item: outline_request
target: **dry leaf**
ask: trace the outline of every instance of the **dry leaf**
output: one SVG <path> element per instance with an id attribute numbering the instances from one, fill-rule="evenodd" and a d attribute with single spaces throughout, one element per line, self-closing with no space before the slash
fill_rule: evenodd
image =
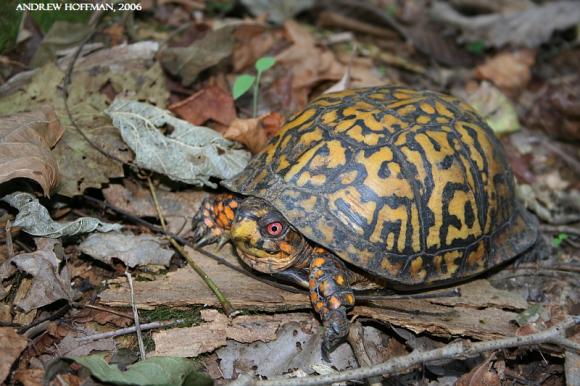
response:
<path id="1" fill-rule="evenodd" d="M 84 253 L 98 260 L 111 265 L 113 264 L 113 257 L 120 260 L 130 267 L 141 266 L 151 264 L 168 266 L 173 255 L 173 251 L 162 247 L 164 243 L 157 237 L 145 234 L 139 235 L 124 234 L 114 232 L 103 234 L 92 234 L 80 244 L 79 248 Z"/>
<path id="2" fill-rule="evenodd" d="M 236 41 L 232 56 L 233 70 L 238 73 L 247 68 L 254 65 L 259 58 L 268 54 L 275 46 L 279 46 L 283 41 L 286 45 L 284 30 L 280 28 L 271 28 L 262 24 L 254 23 L 247 23 L 238 27 L 234 34 Z"/>
<path id="3" fill-rule="evenodd" d="M 59 223 L 54 221 L 45 207 L 41 205 L 36 197 L 26 192 L 15 192 L 2 197 L 0 200 L 6 202 L 19 211 L 14 221 L 13 226 L 21 227 L 25 232 L 32 235 L 53 238 L 59 238 L 65 236 L 72 236 L 95 231 L 102 232 L 107 232 L 115 230 L 119 230 L 123 227 L 119 224 L 113 224 L 105 223 L 96 218 L 90 217 L 82 217 L 72 221 Z"/>
<path id="4" fill-rule="evenodd" d="M 536 47 L 549 40 L 554 31 L 566 29 L 577 25 L 580 20 L 580 8 L 577 1 L 561 1 L 547 2 L 541 5 L 530 7 L 522 11 L 518 11 L 469 17 L 461 14 L 445 1 L 434 1 L 431 10 L 432 16 L 443 24 L 455 26 L 462 30 L 461 41 L 476 42 L 482 42 L 489 47 L 501 47 L 508 45 L 519 47 Z"/>
<path id="5" fill-rule="evenodd" d="M 344 66 L 338 62 L 334 54 L 329 50 L 317 46 L 314 38 L 309 32 L 294 21 L 287 21 L 284 25 L 288 38 L 294 44 L 276 56 L 277 63 L 282 67 L 286 68 L 288 72 L 292 74 L 291 86 L 292 92 L 292 99 L 290 103 L 283 107 L 288 111 L 296 111 L 302 109 L 308 102 L 310 91 L 322 81 L 337 81 L 342 78 L 344 71 Z"/>
<path id="6" fill-rule="evenodd" d="M 521 128 L 515 107 L 508 97 L 492 84 L 488 81 L 484 81 L 478 86 L 472 83 L 467 85 L 466 90 L 457 93 L 459 97 L 464 99 L 475 108 L 497 135 L 511 133 Z"/>
<path id="7" fill-rule="evenodd" d="M 231 94 L 216 86 L 208 86 L 185 99 L 170 106 L 169 109 L 179 117 L 195 125 L 201 125 L 205 123 L 210 119 L 224 125 L 229 125 L 236 117 L 236 112 L 234 102 Z"/>
<path id="8" fill-rule="evenodd" d="M 571 79 L 558 79 L 542 88 L 538 93 L 531 109 L 530 113 L 525 115 L 525 121 L 528 127 L 541 130 L 550 136 L 568 141 L 575 141 L 580 140 L 580 77 L 577 76 Z"/>
<path id="9" fill-rule="evenodd" d="M 24 370 L 16 370 L 14 373 L 14 381 L 18 382 L 24 386 L 37 386 L 43 384 L 43 381 L 45 373 L 44 369 L 26 369 Z"/>
<path id="10" fill-rule="evenodd" d="M 505 378 L 504 371 L 506 366 L 504 361 L 500 361 L 494 360 L 492 356 L 480 365 L 472 369 L 469 373 L 465 374 L 458 379 L 456 386 L 499 386 L 503 384 L 502 382 Z"/>
<path id="11" fill-rule="evenodd" d="M 20 353 L 27 347 L 27 339 L 18 334 L 15 329 L 6 327 L 0 327 L 0 347 L 2 348 L 0 351 L 0 384 L 4 381 L 8 375 L 13 364 L 20 355 Z"/>
<path id="12" fill-rule="evenodd" d="M 240 149 L 240 145 L 224 138 L 217 132 L 206 127 L 192 125 L 173 116 L 167 111 L 145 103 L 117 98 L 109 107 L 106 112 L 112 119 L 115 126 L 119 128 L 124 141 L 129 145 L 135 154 L 135 164 L 141 167 L 161 173 L 174 180 L 200 186 L 205 185 L 216 188 L 216 183 L 209 181 L 211 177 L 226 179 L 234 176 L 243 170 L 250 158 L 250 154 L 244 150 Z M 170 134 L 164 135 L 159 129 L 167 125 L 173 129 Z"/>
<path id="13" fill-rule="evenodd" d="M 238 119 L 234 120 L 224 134 L 225 138 L 242 143 L 254 154 L 255 154 L 262 150 L 267 144 L 269 139 L 279 131 L 283 123 L 283 117 L 277 113 L 270 113 L 259 118 L 245 119 Z"/>
<path id="14" fill-rule="evenodd" d="M 518 95 L 523 88 L 527 85 L 531 78 L 531 67 L 535 61 L 535 50 L 527 49 L 511 52 L 504 52 L 500 53 L 488 60 L 483 64 L 478 66 L 475 70 L 475 74 L 478 79 L 484 79 L 489 80 L 504 92 L 510 95 Z"/>
<path id="15" fill-rule="evenodd" d="M 200 72 L 215 65 L 232 54 L 234 43 L 234 39 L 233 34 L 235 30 L 235 26 L 226 26 L 210 32 L 201 39 L 196 41 L 187 47 L 166 48 L 160 54 L 159 58 L 163 66 L 173 75 L 180 75 L 182 82 L 185 86 L 191 85 Z"/>
<path id="16" fill-rule="evenodd" d="M 15 178 L 28 178 L 38 182 L 43 190 L 44 194 L 48 196 L 50 192 L 58 183 L 59 178 L 58 165 L 50 149 L 56 144 L 63 134 L 64 130 L 60 124 L 56 115 L 52 109 L 45 107 L 34 112 L 26 113 L 20 113 L 0 118 L 0 184 Z"/>
<path id="17" fill-rule="evenodd" d="M 71 280 L 67 267 L 60 267 L 61 260 L 55 254 L 54 249 L 58 242 L 50 239 L 36 239 L 38 249 L 34 252 L 17 255 L 10 260 L 18 269 L 32 276 L 32 284 L 30 288 L 23 299 L 15 302 L 16 305 L 26 312 L 39 308 L 52 303 L 58 300 L 64 299 L 70 301 L 73 299 L 73 291 L 71 287 Z"/>

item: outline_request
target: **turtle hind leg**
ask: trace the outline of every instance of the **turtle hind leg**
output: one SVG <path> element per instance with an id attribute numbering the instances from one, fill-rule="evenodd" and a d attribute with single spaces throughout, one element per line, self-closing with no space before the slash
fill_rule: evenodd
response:
<path id="1" fill-rule="evenodd" d="M 229 238 L 229 230 L 234 219 L 236 211 L 242 199 L 241 197 L 228 193 L 211 196 L 204 199 L 198 211 L 194 216 L 192 220 L 193 238 L 196 246 L 199 247 L 217 242 L 222 246 Z"/>
<path id="2" fill-rule="evenodd" d="M 349 323 L 346 313 L 354 304 L 354 295 L 349 283 L 349 275 L 343 262 L 331 253 L 318 247 L 313 254 L 310 264 L 309 282 L 310 292 L 310 299 L 315 310 L 320 316 L 324 326 L 322 349 L 323 358 L 328 361 L 328 356 L 344 339 L 348 335 Z"/>

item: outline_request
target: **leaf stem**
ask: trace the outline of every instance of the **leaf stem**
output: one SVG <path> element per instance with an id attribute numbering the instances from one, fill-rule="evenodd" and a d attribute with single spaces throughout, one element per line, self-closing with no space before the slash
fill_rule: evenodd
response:
<path id="1" fill-rule="evenodd" d="M 258 102 L 259 90 L 259 86 L 262 72 L 258 70 L 257 72 L 256 79 L 254 84 L 253 97 L 253 118 L 256 118 L 257 114 Z"/>

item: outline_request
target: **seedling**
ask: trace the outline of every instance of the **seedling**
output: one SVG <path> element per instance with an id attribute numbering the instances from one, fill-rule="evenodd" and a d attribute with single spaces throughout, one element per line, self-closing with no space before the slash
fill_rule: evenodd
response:
<path id="1" fill-rule="evenodd" d="M 232 94 L 235 101 L 237 99 L 243 95 L 253 86 L 253 117 L 256 117 L 257 111 L 259 92 L 259 85 L 262 73 L 271 68 L 276 62 L 275 58 L 267 56 L 261 58 L 256 61 L 255 66 L 257 72 L 256 76 L 245 74 L 238 76 L 235 80 L 233 87 Z"/>
<path id="2" fill-rule="evenodd" d="M 560 248 L 562 243 L 568 236 L 568 235 L 564 233 L 560 233 L 552 239 L 552 243 L 553 247 L 558 248 Z"/>

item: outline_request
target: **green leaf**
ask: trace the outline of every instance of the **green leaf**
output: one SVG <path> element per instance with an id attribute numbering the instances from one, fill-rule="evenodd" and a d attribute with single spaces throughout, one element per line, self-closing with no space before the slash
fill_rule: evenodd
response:
<path id="1" fill-rule="evenodd" d="M 482 41 L 476 41 L 469 43 L 466 47 L 467 51 L 473 54 L 478 55 L 482 55 L 485 49 L 485 43 Z"/>
<path id="2" fill-rule="evenodd" d="M 234 99 L 237 99 L 246 93 L 252 86 L 256 78 L 257 77 L 247 74 L 239 75 L 235 80 L 232 93 Z"/>
<path id="3" fill-rule="evenodd" d="M 561 247 L 562 242 L 568 237 L 568 235 L 564 233 L 559 233 L 557 236 L 556 235 L 552 241 L 552 243 L 553 247 L 557 248 Z"/>
<path id="4" fill-rule="evenodd" d="M 127 367 L 127 371 L 122 371 L 115 365 L 109 365 L 104 359 L 104 354 L 99 354 L 83 357 L 72 357 L 71 359 L 83 366 L 89 369 L 92 375 L 101 381 L 118 385 L 164 386 L 208 386 L 213 385 L 213 381 L 207 376 L 196 371 L 194 362 L 185 358 L 173 357 L 156 357 L 143 360 Z"/>
<path id="5" fill-rule="evenodd" d="M 276 59 L 275 58 L 270 56 L 266 56 L 261 58 L 256 61 L 255 66 L 256 70 L 259 72 L 263 72 L 269 69 L 276 63 Z"/>

